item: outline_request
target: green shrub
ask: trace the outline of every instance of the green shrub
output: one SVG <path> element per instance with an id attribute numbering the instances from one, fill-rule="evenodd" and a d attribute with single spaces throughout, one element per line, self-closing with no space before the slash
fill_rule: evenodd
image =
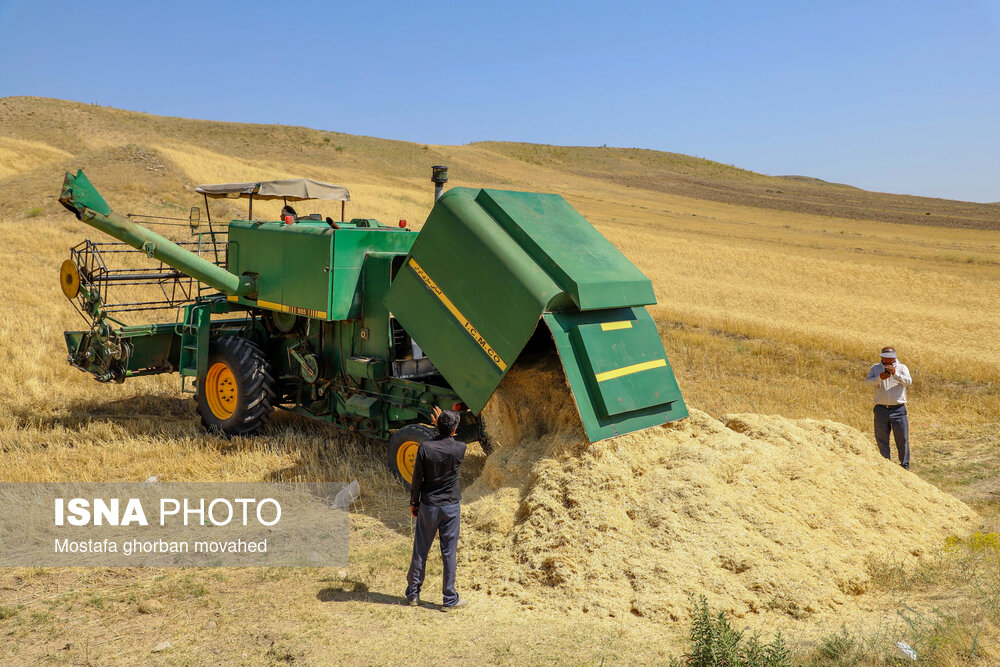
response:
<path id="1" fill-rule="evenodd" d="M 824 661 L 828 661 L 834 664 L 849 664 L 851 658 L 856 652 L 857 644 L 855 640 L 849 633 L 846 627 L 842 626 L 840 632 L 836 634 L 827 635 L 821 639 L 818 649 L 818 654 Z"/>
<path id="2" fill-rule="evenodd" d="M 30 218 L 39 216 L 44 210 L 40 207 L 33 207 L 27 211 L 26 216 Z"/>
<path id="3" fill-rule="evenodd" d="M 671 665 L 678 667 L 784 667 L 792 665 L 789 651 L 779 631 L 769 644 L 762 644 L 757 632 L 748 636 L 733 628 L 723 612 L 713 613 L 703 595 L 694 604 L 691 632 L 689 636 L 689 650 L 682 659 L 671 659 Z"/>

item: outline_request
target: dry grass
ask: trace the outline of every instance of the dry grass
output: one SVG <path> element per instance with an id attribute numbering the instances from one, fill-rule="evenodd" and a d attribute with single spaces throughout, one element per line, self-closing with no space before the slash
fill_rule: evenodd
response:
<path id="1" fill-rule="evenodd" d="M 0 136 L 0 178 L 16 174 L 28 168 L 36 167 L 54 161 L 71 157 L 70 153 L 52 147 L 42 142 L 19 139 L 12 137 Z"/>
<path id="2" fill-rule="evenodd" d="M 422 222 L 432 202 L 427 166 L 448 163 L 453 184 L 560 192 L 652 278 L 659 302 L 652 310 L 688 403 L 712 415 L 755 413 L 840 421 L 869 433 L 869 391 L 859 382 L 880 346 L 894 343 L 915 375 L 911 406 L 915 474 L 946 489 L 977 509 L 991 528 L 997 519 L 1000 350 L 997 340 L 1000 250 L 990 224 L 998 209 L 915 198 L 852 195 L 840 218 L 818 215 L 788 201 L 831 203 L 846 194 L 843 186 L 797 181 L 777 197 L 775 180 L 684 156 L 514 145 L 425 146 L 294 128 L 184 121 L 48 100 L 0 99 L 0 278 L 4 285 L 0 423 L 0 480 L 141 480 L 154 473 L 166 480 L 361 479 L 364 493 L 352 521 L 352 564 L 346 579 L 326 570 L 17 570 L 0 576 L 0 662 L 130 662 L 148 659 L 152 644 L 165 639 L 175 644 L 167 662 L 271 663 L 281 661 L 403 662 L 413 648 L 371 638 L 398 636 L 402 625 L 424 655 L 442 655 L 441 661 L 541 662 L 658 662 L 677 652 L 684 622 L 633 615 L 565 614 L 565 602 L 542 595 L 527 608 L 522 597 L 477 596 L 468 616 L 449 619 L 392 606 L 405 571 L 410 535 L 403 493 L 384 472 L 379 449 L 294 418 L 281 418 L 259 439 L 221 442 L 199 432 L 190 398 L 180 396 L 176 377 L 153 377 L 105 387 L 66 365 L 61 331 L 82 325 L 56 284 L 56 272 L 69 247 L 92 235 L 56 204 L 62 170 L 82 167 L 118 210 L 182 216 L 200 200 L 190 191 L 196 183 L 303 175 L 349 186 L 353 197 L 347 215 Z M 907 602 L 924 611 L 938 605 L 983 640 L 997 637 L 982 597 L 964 584 L 953 562 L 933 576 L 914 566 L 883 605 L 885 638 L 895 631 L 894 610 Z M 908 219 L 931 204 L 933 221 L 959 217 L 975 230 L 862 221 L 845 209 L 867 202 L 873 219 Z M 719 480 L 738 485 L 754 462 L 736 458 L 718 467 Z M 459 586 L 485 585 L 493 570 L 464 565 Z M 155 595 L 168 606 L 161 616 L 138 615 L 135 602 Z M 213 218 L 241 215 L 242 207 L 213 202 Z M 465 467 L 470 482 L 484 467 L 483 456 L 473 454 Z M 699 198 L 712 182 L 740 196 Z M 500 510 L 521 492 L 511 486 L 495 499 Z M 429 577 L 429 596 L 439 593 L 436 569 Z"/>

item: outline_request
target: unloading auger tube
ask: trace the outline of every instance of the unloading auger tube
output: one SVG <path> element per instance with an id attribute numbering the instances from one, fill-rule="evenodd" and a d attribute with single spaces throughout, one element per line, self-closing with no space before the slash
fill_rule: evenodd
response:
<path id="1" fill-rule="evenodd" d="M 78 219 L 95 228 L 198 280 L 228 295 L 239 296 L 250 296 L 258 290 L 254 276 L 245 275 L 238 276 L 195 254 L 184 249 L 168 239 L 129 220 L 119 214 L 115 213 L 90 182 L 81 169 L 75 176 L 67 171 L 59 200 L 61 204 L 75 214 Z"/>

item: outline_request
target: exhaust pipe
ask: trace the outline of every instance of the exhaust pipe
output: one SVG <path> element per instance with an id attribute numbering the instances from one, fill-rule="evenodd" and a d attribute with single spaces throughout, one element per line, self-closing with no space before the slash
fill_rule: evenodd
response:
<path id="1" fill-rule="evenodd" d="M 432 181 L 435 185 L 435 192 L 434 201 L 436 203 L 443 193 L 443 186 L 448 181 L 447 166 L 437 165 L 439 166 L 432 166 Z"/>

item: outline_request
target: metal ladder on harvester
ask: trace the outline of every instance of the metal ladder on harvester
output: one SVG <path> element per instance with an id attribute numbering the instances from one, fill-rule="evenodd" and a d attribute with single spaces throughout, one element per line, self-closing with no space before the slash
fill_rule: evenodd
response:
<path id="1" fill-rule="evenodd" d="M 207 374 L 211 311 L 209 305 L 203 302 L 204 296 L 217 293 L 215 289 L 198 281 L 197 286 L 197 297 L 195 302 L 184 307 L 184 323 L 178 325 L 181 338 L 181 346 L 179 360 L 179 372 L 182 378 L 182 392 L 197 393 L 193 382 L 189 387 L 186 379 L 203 377 Z M 225 265 L 225 260 L 220 261 L 218 246 L 215 239 L 216 233 L 209 222 L 212 251 L 214 255 L 213 261 L 218 265 Z M 201 256 L 204 248 L 204 233 L 198 233 L 198 255 Z"/>
<path id="2" fill-rule="evenodd" d="M 196 389 L 193 382 L 189 387 L 187 381 L 189 377 L 196 378 L 203 377 L 207 374 L 208 362 L 208 351 L 211 328 L 210 324 L 211 316 L 210 304 L 197 302 L 184 307 L 184 323 L 178 325 L 181 341 L 178 370 L 182 378 L 182 392 L 195 393 Z"/>

